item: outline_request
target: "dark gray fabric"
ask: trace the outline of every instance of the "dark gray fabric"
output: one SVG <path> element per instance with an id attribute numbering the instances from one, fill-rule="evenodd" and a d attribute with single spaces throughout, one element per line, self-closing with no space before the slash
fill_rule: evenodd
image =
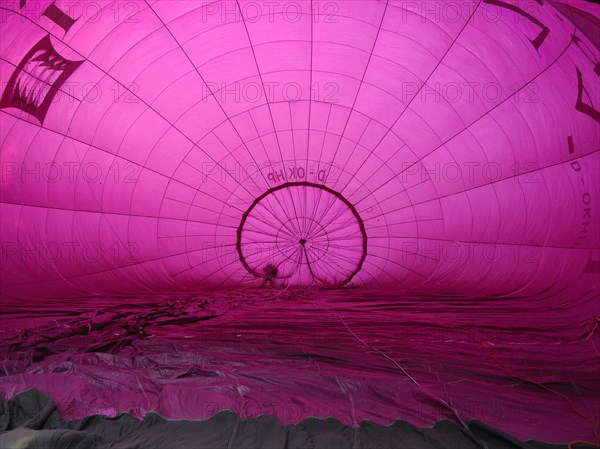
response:
<path id="1" fill-rule="evenodd" d="M 141 422 L 127 414 L 111 417 L 96 415 L 77 421 L 65 421 L 61 419 L 54 403 L 45 394 L 33 389 L 19 394 L 11 400 L 2 399 L 0 403 L 0 449 L 222 449 L 427 449 L 567 449 L 566 445 L 562 446 L 533 442 L 520 442 L 477 421 L 472 421 L 467 431 L 448 421 L 440 421 L 430 428 L 417 428 L 404 421 L 398 421 L 386 427 L 366 421 L 356 428 L 346 426 L 334 419 L 309 418 L 296 425 L 284 426 L 272 416 L 261 416 L 254 419 L 242 420 L 234 413 L 227 411 L 220 412 L 209 419 L 201 421 L 167 420 L 156 414 L 150 413 Z M 578 444 L 578 449 L 586 447 Z"/>

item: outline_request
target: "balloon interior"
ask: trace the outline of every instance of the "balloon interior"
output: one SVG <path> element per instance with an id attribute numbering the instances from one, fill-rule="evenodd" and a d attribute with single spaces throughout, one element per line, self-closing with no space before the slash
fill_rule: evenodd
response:
<path id="1" fill-rule="evenodd" d="M 526 439 L 566 446 L 576 440 L 600 445 L 600 213 L 600 6 L 584 0 L 344 1 L 120 1 L 2 0 L 0 7 L 0 218 L 0 339 L 1 447 L 15 447 L 27 440 L 42 446 L 52 431 L 64 447 L 132 447 L 144 440 L 180 447 L 206 437 L 203 447 L 357 447 L 402 447 L 398 441 L 414 441 L 414 447 L 507 447 L 525 447 Z"/>

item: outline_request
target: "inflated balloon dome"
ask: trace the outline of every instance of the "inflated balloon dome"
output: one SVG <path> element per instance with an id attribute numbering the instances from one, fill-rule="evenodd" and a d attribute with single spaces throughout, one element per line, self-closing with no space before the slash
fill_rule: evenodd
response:
<path id="1" fill-rule="evenodd" d="M 44 446 L 46 438 L 70 447 L 150 447 L 150 433 L 156 447 L 196 447 L 199 436 L 223 447 L 363 447 L 362 440 L 396 449 L 409 440 L 449 448 L 544 447 L 509 438 L 567 442 L 600 439 L 600 391 L 598 387 L 600 254 L 600 6 L 584 0 L 222 0 L 0 0 L 0 395 L 0 447 Z M 165 422 L 150 411 L 170 419 L 205 419 L 200 423 Z M 277 437 L 278 445 L 249 444 Z"/>
<path id="2" fill-rule="evenodd" d="M 108 3 L 23 0 L 3 3 L 1 74 L 6 83 L 1 100 L 3 289 L 15 293 L 26 287 L 41 295 L 94 292 L 159 292 L 254 284 L 381 287 L 532 294 L 576 284 L 583 273 L 598 270 L 599 223 L 598 198 L 600 95 L 598 49 L 571 19 L 570 2 L 489 0 L 456 2 L 363 1 L 331 2 L 206 2 L 176 1 Z"/>

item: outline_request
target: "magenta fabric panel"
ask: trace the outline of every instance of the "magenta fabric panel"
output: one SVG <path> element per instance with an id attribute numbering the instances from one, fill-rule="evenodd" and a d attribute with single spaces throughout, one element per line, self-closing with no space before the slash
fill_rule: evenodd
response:
<path id="1" fill-rule="evenodd" d="M 281 285 L 345 285 L 421 290 L 479 291 L 492 294 L 532 294 L 569 287 L 600 260 L 598 203 L 599 137 L 598 51 L 551 2 L 458 2 L 350 1 L 322 4 L 303 2 L 266 6 L 259 3 L 150 1 L 101 6 L 94 2 L 39 2 L 3 1 L 1 74 L 8 86 L 2 97 L 2 283 L 5 294 L 47 296 L 110 292 L 162 292 L 255 284 L 270 280 Z M 259 196 L 291 183 L 258 205 L 240 233 L 241 219 Z"/>

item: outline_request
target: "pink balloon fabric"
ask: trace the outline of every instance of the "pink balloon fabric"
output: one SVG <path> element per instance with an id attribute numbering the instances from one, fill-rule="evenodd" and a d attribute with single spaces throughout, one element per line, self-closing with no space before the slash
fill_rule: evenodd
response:
<path id="1" fill-rule="evenodd" d="M 600 69 L 599 6 L 582 0 L 466 0 L 222 1 L 162 0 L 128 1 L 4 0 L 0 1 L 0 178 L 0 288 L 3 311 L 12 313 L 2 322 L 2 394 L 8 397 L 33 386 L 53 396 L 66 418 L 129 411 L 138 417 L 155 410 L 169 418 L 206 418 L 227 407 L 246 417 L 270 413 L 289 424 L 310 416 L 333 416 L 352 426 L 365 418 L 385 425 L 400 418 L 425 427 L 443 418 L 463 423 L 474 417 L 522 438 L 564 442 L 577 438 L 593 439 L 600 414 L 597 369 L 600 268 Z M 281 330 L 283 334 L 264 338 L 257 330 Z M 203 290 L 234 290 L 209 296 Z"/>
<path id="2" fill-rule="evenodd" d="M 260 284 L 338 286 L 528 295 L 596 285 L 600 258 L 598 197 L 600 98 L 598 47 L 569 17 L 597 21 L 597 7 L 583 2 L 519 1 L 440 1 L 248 2 L 138 1 L 110 3 L 18 0 L 2 2 L 1 72 L 4 85 L 0 116 L 2 131 L 2 290 L 9 295 L 57 296 L 109 293 L 158 293 Z M 254 208 L 251 218 L 241 223 L 256 199 L 279 188 Z"/>

